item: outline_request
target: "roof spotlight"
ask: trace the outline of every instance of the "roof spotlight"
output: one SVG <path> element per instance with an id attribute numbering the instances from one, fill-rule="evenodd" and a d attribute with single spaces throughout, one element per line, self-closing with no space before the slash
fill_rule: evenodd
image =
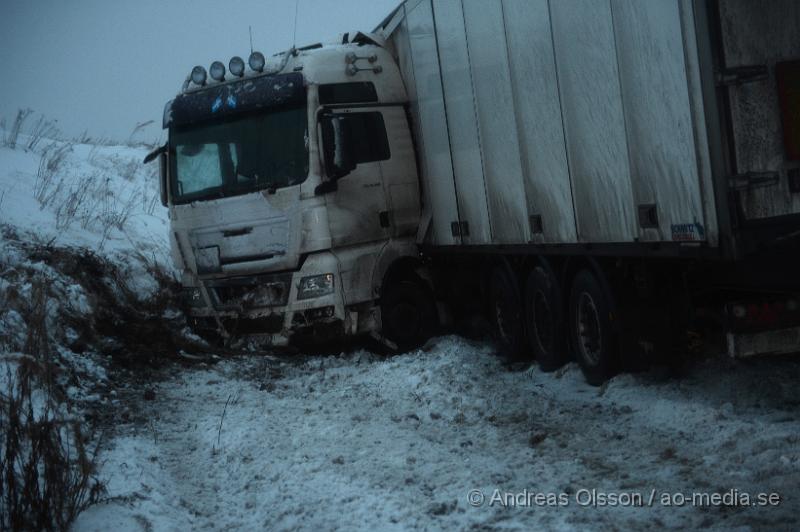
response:
<path id="1" fill-rule="evenodd" d="M 209 71 L 211 78 L 217 81 L 224 81 L 225 77 L 225 67 L 223 63 L 219 61 L 214 61 L 211 65 Z"/>
<path id="2" fill-rule="evenodd" d="M 265 58 L 263 54 L 257 51 L 251 53 L 248 60 L 248 64 L 252 70 L 258 72 L 262 72 L 264 68 L 265 64 Z"/>
<path id="3" fill-rule="evenodd" d="M 229 63 L 229 70 L 231 74 L 238 77 L 242 76 L 244 72 L 245 66 L 244 62 L 242 58 L 238 56 L 234 56 Z"/>
<path id="4" fill-rule="evenodd" d="M 194 83 L 198 85 L 205 85 L 207 76 L 206 71 L 203 67 L 198 65 L 193 68 L 191 72 L 191 78 Z"/>

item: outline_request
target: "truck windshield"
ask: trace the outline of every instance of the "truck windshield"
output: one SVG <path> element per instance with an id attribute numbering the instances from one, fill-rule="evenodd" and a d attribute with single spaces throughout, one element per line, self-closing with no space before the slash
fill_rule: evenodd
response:
<path id="1" fill-rule="evenodd" d="M 193 201 L 238 195 L 262 189 L 273 190 L 298 184 L 306 179 L 309 167 L 307 119 L 305 105 L 266 112 L 224 122 L 188 126 L 170 131 L 170 148 L 172 152 L 171 185 L 173 203 L 185 203 Z"/>

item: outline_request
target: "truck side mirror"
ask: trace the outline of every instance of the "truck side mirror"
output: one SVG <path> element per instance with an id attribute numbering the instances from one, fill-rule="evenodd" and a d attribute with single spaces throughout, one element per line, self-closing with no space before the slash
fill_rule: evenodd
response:
<path id="1" fill-rule="evenodd" d="M 166 207 L 168 204 L 168 153 L 164 151 L 159 154 L 159 165 L 160 197 L 162 205 Z"/>
<path id="2" fill-rule="evenodd" d="M 148 154 L 143 161 L 144 164 L 148 164 L 157 158 L 159 159 L 159 170 L 160 174 L 159 178 L 160 184 L 160 192 L 161 202 L 163 206 L 168 206 L 168 186 L 167 182 L 168 176 L 168 144 L 165 144 L 157 148 Z"/>
<path id="3" fill-rule="evenodd" d="M 334 181 L 346 176 L 356 168 L 356 162 L 351 130 L 349 122 L 345 116 L 329 114 L 321 116 L 320 123 L 322 134 L 324 163 L 329 178 Z"/>

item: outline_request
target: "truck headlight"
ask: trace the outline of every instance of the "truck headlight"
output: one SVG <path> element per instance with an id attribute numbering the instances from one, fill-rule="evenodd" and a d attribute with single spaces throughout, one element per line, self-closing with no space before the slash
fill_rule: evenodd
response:
<path id="1" fill-rule="evenodd" d="M 298 287 L 297 295 L 297 299 L 301 300 L 320 297 L 334 292 L 334 275 L 330 273 L 320 275 L 310 276 L 302 278 Z"/>

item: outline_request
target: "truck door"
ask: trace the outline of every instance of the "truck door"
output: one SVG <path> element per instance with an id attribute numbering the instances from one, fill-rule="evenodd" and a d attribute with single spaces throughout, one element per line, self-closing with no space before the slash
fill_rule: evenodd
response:
<path id="1" fill-rule="evenodd" d="M 380 108 L 342 109 L 331 112 L 347 117 L 348 126 L 352 134 L 356 166 L 349 174 L 337 181 L 337 190 L 326 197 L 328 207 L 330 228 L 333 245 L 338 247 L 381 240 L 388 238 L 390 228 L 381 162 L 388 160 L 391 156 L 384 118 Z"/>
<path id="2" fill-rule="evenodd" d="M 722 85 L 728 101 L 730 160 L 732 172 L 730 184 L 741 222 L 745 228 L 759 226 L 782 220 L 794 225 L 781 232 L 795 231 L 799 223 L 786 216 L 800 213 L 800 36 L 800 3 L 796 0 L 774 0 L 767 2 L 748 0 L 718 0 L 718 7 L 721 53 L 717 82 Z"/>

